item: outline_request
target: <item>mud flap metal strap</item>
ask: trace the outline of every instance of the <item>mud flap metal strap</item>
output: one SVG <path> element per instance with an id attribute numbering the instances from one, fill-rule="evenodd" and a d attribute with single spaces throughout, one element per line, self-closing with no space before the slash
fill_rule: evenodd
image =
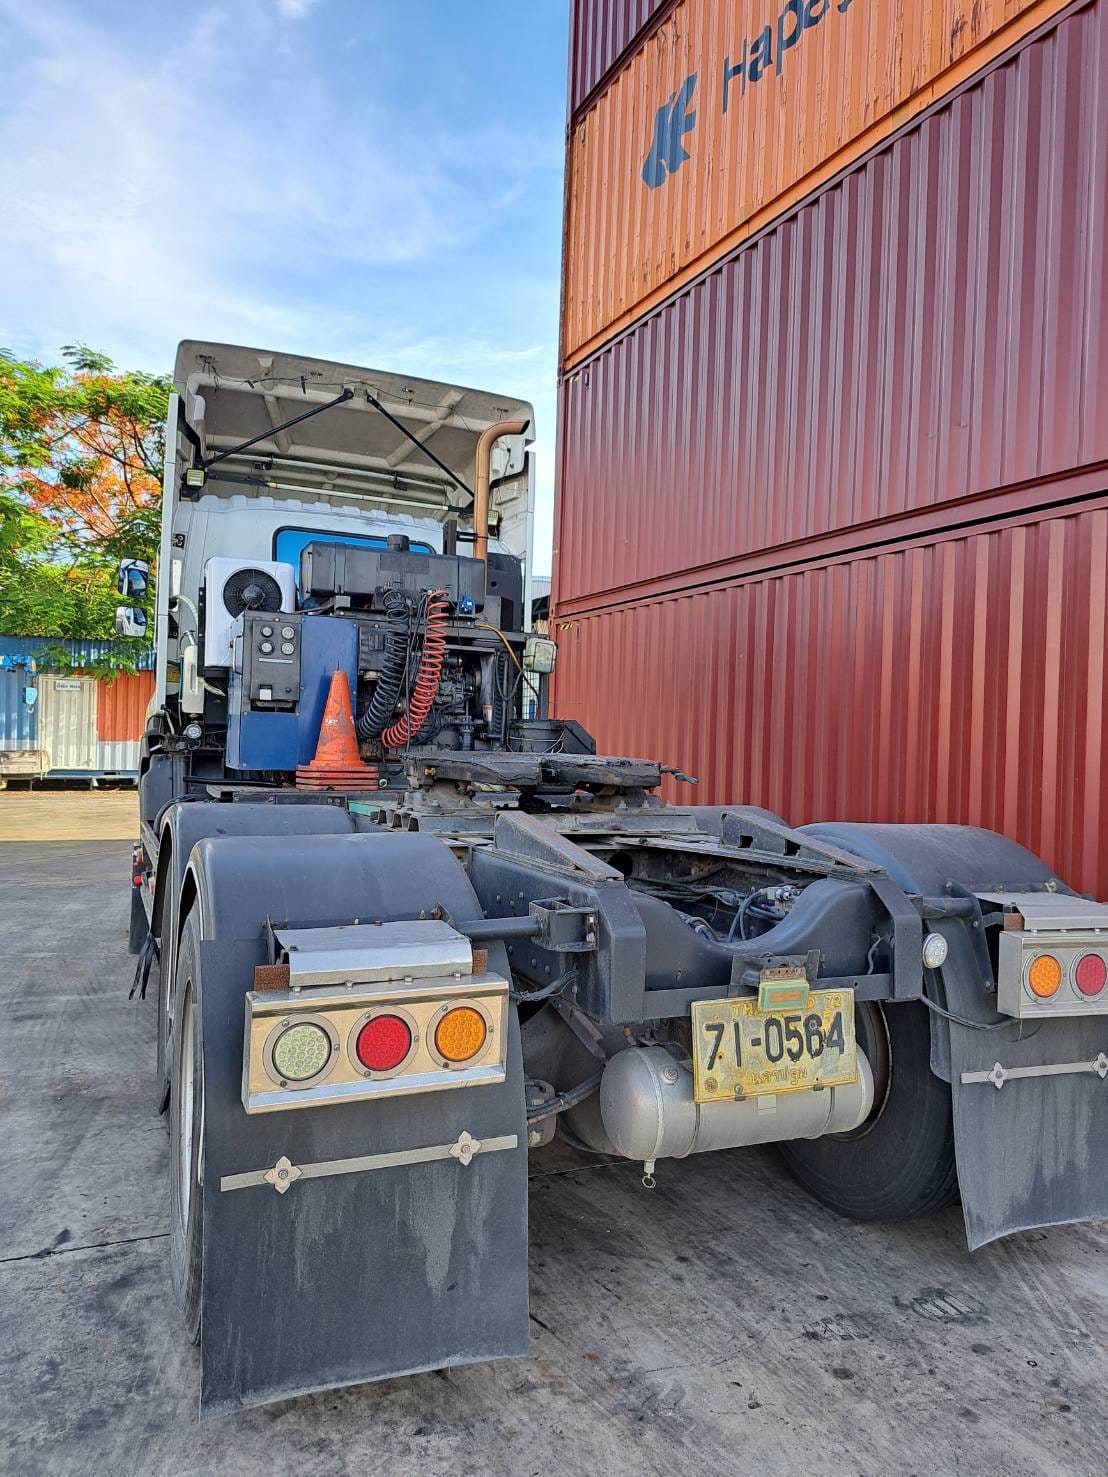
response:
<path id="1" fill-rule="evenodd" d="M 467 1168 L 475 1155 L 516 1149 L 519 1137 L 515 1134 L 479 1140 L 464 1131 L 455 1142 L 381 1154 L 295 1165 L 283 1156 L 269 1169 L 221 1176 L 220 1191 L 228 1191 L 269 1184 L 282 1195 L 299 1179 L 322 1178 L 454 1158 Z"/>
<path id="2" fill-rule="evenodd" d="M 962 1084 L 991 1083 L 999 1091 L 1009 1079 L 1078 1074 L 1097 1074 L 1103 1081 L 1108 1077 L 1108 1055 L 1102 1052 L 1092 1061 L 1019 1066 L 1005 1068 L 998 1060 L 989 1071 L 963 1071 L 960 1078 Z"/>

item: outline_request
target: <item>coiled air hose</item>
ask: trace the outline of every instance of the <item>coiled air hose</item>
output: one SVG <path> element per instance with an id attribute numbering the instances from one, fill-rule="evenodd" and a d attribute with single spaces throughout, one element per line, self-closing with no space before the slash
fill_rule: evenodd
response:
<path id="1" fill-rule="evenodd" d="M 384 748 L 395 749 L 407 744 L 423 727 L 429 715 L 439 687 L 446 650 L 446 631 L 449 608 L 446 589 L 431 591 L 427 598 L 421 659 L 406 713 L 387 728 L 380 737 Z"/>
<path id="2" fill-rule="evenodd" d="M 385 596 L 385 609 L 392 626 L 387 632 L 381 670 L 371 700 L 356 725 L 357 736 L 363 740 L 377 740 L 393 717 L 408 670 L 411 635 L 408 623 L 409 603 L 402 591 L 390 590 Z"/>
<path id="3" fill-rule="evenodd" d="M 499 742 L 506 745 L 507 741 L 507 724 L 509 699 L 507 685 L 507 655 L 499 650 L 493 663 L 493 697 L 492 712 L 489 728 L 490 736 Z"/>

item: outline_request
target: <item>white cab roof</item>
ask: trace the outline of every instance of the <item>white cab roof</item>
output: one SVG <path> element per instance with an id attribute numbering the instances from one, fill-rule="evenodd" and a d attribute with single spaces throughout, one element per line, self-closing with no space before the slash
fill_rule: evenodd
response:
<path id="1" fill-rule="evenodd" d="M 174 376 L 189 425 L 199 438 L 205 459 L 256 436 L 262 437 L 247 455 L 251 458 L 273 457 L 289 469 L 298 464 L 309 481 L 313 464 L 348 467 L 354 476 L 360 471 L 448 491 L 453 485 L 472 489 L 476 439 L 489 424 L 506 419 L 534 420 L 531 405 L 514 397 L 357 366 L 234 345 L 187 341 L 179 345 Z M 504 441 L 494 476 L 513 477 L 523 472 L 526 446 L 534 437 L 531 424 L 523 435 Z M 273 428 L 347 390 L 354 392 L 348 400 L 283 432 Z M 445 471 L 371 403 L 374 399 L 445 466 Z"/>

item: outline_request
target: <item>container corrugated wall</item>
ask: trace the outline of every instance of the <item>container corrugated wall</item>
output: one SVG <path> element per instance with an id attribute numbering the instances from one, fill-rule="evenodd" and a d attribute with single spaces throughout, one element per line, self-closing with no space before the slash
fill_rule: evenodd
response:
<path id="1" fill-rule="evenodd" d="M 572 7 L 569 70 L 569 109 L 571 117 L 582 107 L 610 70 L 617 65 L 636 38 L 656 15 L 673 8 L 674 0 L 578 0 Z"/>
<path id="2" fill-rule="evenodd" d="M 50 773 L 73 773 L 94 772 L 97 767 L 96 720 L 98 685 L 94 679 L 85 677 L 44 675 L 38 678 L 38 746 L 48 752 Z"/>
<path id="3" fill-rule="evenodd" d="M 0 750 L 14 750 L 33 749 L 37 747 L 37 709 L 26 705 L 23 699 L 24 690 L 29 680 L 23 673 L 0 671 Z"/>
<path id="4" fill-rule="evenodd" d="M 998 830 L 1036 851 L 1071 885 L 1108 899 L 1108 600 L 1108 496 L 1063 515 L 1004 521 L 994 528 L 945 535 L 611 609 L 558 622 L 557 708 L 599 735 L 605 752 L 655 756 L 702 779 L 697 791 L 667 780 L 669 798 L 692 803 L 756 803 L 799 823 L 825 819 L 960 822 Z"/>
<path id="5" fill-rule="evenodd" d="M 97 769 L 104 774 L 137 774 L 140 752 L 140 741 L 145 730 L 146 710 L 154 689 L 154 675 L 151 671 L 121 676 L 112 682 L 100 682 L 97 711 Z"/>
<path id="6" fill-rule="evenodd" d="M 752 564 L 811 556 L 811 542 L 837 537 L 842 548 L 897 535 L 911 516 L 931 527 L 1062 499 L 1105 486 L 1108 427 L 1108 4 L 1085 5 L 969 86 L 563 379 L 554 584 L 559 611 L 748 570 Z"/>
<path id="7" fill-rule="evenodd" d="M 660 757 L 702 778 L 696 792 L 667 781 L 669 798 L 767 805 L 796 823 L 822 819 L 965 822 L 995 828 L 1039 852 L 1068 883 L 1108 899 L 1108 333 L 1108 0 L 1088 0 L 1067 10 L 686 287 L 675 258 L 669 298 L 562 378 L 553 627 L 560 645 L 553 704 L 594 731 L 601 750 Z"/>
<path id="8" fill-rule="evenodd" d="M 142 670 L 153 670 L 155 663 L 154 647 L 142 647 L 131 641 L 115 641 L 79 638 L 57 638 L 29 635 L 0 634 L 0 660 L 6 659 L 10 662 L 23 662 L 30 658 L 36 659 L 41 667 L 56 670 L 86 667 L 101 663 L 119 666 L 132 663 Z"/>
<path id="9" fill-rule="evenodd" d="M 570 365 L 840 172 L 1064 7 L 1066 0 L 869 0 L 779 0 L 682 0 L 628 57 L 573 128 L 569 144 L 563 299 L 563 363 Z M 583 0 L 574 26 L 575 50 L 578 36 L 620 38 L 646 7 Z M 596 65 L 608 56 L 608 47 L 601 44 Z"/>
<path id="10" fill-rule="evenodd" d="M 122 675 L 112 682 L 101 682 L 97 713 L 97 736 L 102 741 L 138 741 L 145 730 L 146 710 L 154 689 L 153 672 L 142 673 Z"/>

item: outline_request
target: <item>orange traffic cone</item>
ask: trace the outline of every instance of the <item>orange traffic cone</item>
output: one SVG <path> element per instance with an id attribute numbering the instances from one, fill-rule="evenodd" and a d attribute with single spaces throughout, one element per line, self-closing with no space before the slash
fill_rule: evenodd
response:
<path id="1" fill-rule="evenodd" d="M 332 677 L 319 734 L 315 756 L 308 764 L 299 766 L 296 771 L 296 784 L 299 789 L 377 790 L 379 776 L 377 767 L 364 764 L 359 754 L 348 680 L 345 672 L 338 670 Z"/>

